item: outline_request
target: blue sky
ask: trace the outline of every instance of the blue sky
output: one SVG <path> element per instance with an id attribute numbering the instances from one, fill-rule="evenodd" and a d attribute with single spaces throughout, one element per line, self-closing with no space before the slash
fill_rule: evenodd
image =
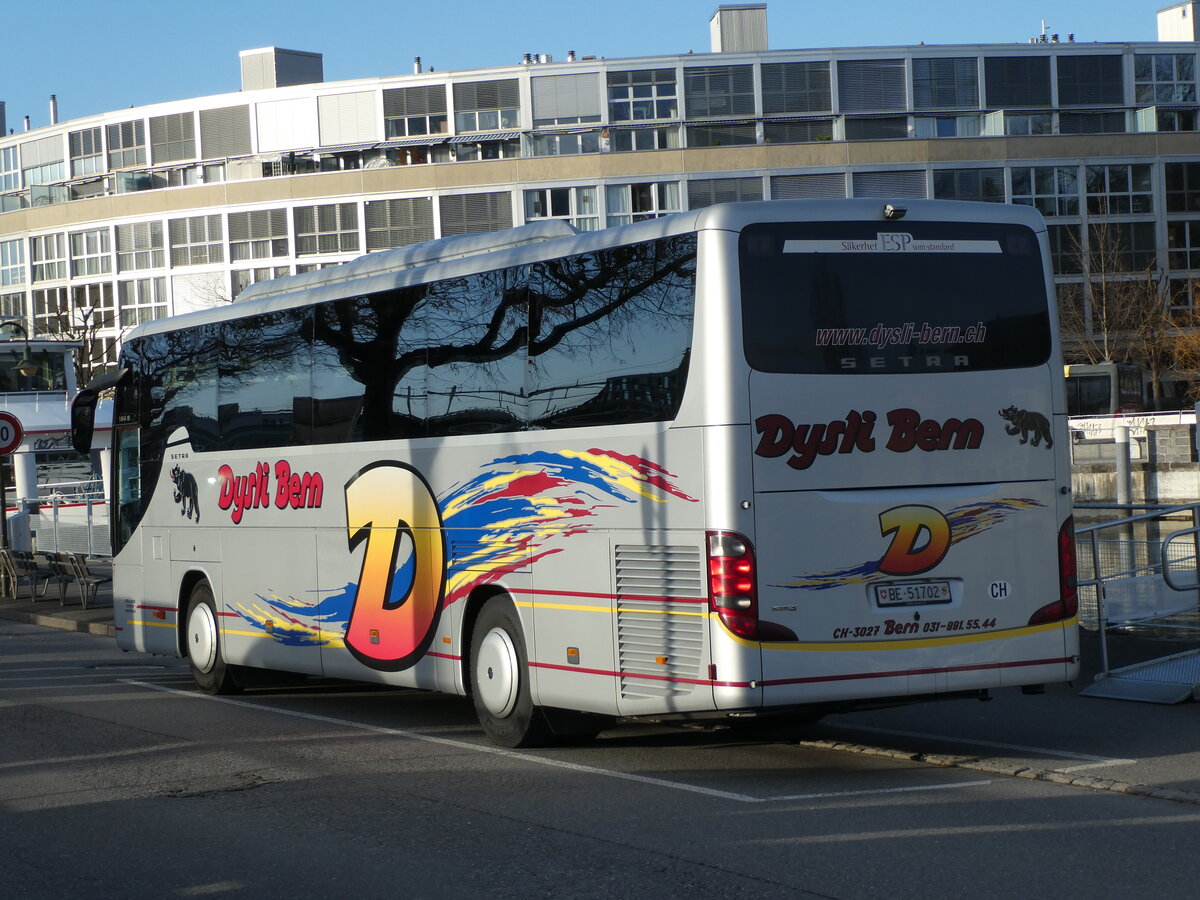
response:
<path id="1" fill-rule="evenodd" d="M 0 101 L 6 101 L 8 127 L 21 130 L 23 115 L 30 115 L 35 128 L 48 124 L 48 96 L 57 94 L 62 120 L 151 103 L 237 91 L 240 87 L 239 50 L 273 46 L 323 53 L 326 81 L 410 73 L 414 55 L 441 71 L 516 64 L 525 52 L 549 53 L 559 62 L 572 48 L 577 54 L 615 58 L 709 51 L 709 20 L 721 0 L 549 0 L 434 0 L 356 0 L 340 3 L 293 0 L 287 4 L 218 0 L 192 5 L 165 0 L 123 0 L 117 5 L 84 0 L 62 0 L 47 7 L 17 2 L 3 16 L 3 51 L 0 55 Z M 1013 0 L 997 3 L 974 0 L 856 0 L 838 3 L 819 0 L 768 0 L 769 47 L 774 50 L 809 47 L 965 43 L 1023 43 L 1040 32 L 1043 19 L 1051 32 L 1075 33 L 1077 42 L 1156 40 L 1156 11 L 1173 0 Z"/>

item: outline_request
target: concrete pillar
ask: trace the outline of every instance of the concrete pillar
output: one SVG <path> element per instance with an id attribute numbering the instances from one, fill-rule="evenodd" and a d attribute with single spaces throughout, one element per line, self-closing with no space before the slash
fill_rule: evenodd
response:
<path id="1" fill-rule="evenodd" d="M 1127 505 L 1132 503 L 1132 481 L 1130 455 L 1130 446 L 1129 427 L 1117 424 L 1114 428 L 1114 446 L 1116 470 L 1116 485 L 1117 505 Z"/>
<path id="2" fill-rule="evenodd" d="M 13 456 L 14 478 L 14 487 L 15 497 L 19 499 L 27 499 L 36 501 L 38 496 L 37 483 L 36 458 L 33 450 L 17 450 Z"/>

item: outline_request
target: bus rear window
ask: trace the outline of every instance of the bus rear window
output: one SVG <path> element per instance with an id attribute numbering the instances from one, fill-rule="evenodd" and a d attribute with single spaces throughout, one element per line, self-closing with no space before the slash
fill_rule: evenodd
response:
<path id="1" fill-rule="evenodd" d="M 767 223 L 745 227 L 739 240 L 744 352 L 752 368 L 763 372 L 809 374 L 881 374 L 992 370 L 1037 366 L 1049 360 L 1051 340 L 1044 272 L 1036 235 L 1027 228 L 1010 224 L 899 222 Z"/>

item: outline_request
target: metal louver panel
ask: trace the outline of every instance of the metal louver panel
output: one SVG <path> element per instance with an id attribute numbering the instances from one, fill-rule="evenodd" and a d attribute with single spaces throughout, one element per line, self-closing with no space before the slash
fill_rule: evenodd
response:
<path id="1" fill-rule="evenodd" d="M 249 109 L 247 105 L 238 106 L 200 111 L 201 157 L 209 159 L 246 155 L 252 152 L 250 129 Z"/>
<path id="2" fill-rule="evenodd" d="M 531 85 L 534 119 L 546 119 L 601 116 L 599 74 L 591 74 L 548 76 L 532 78 Z"/>
<path id="3" fill-rule="evenodd" d="M 687 183 L 689 209 L 697 209 L 719 203 L 758 200 L 762 200 L 762 179 L 755 177 L 694 180 Z"/>
<path id="4" fill-rule="evenodd" d="M 830 69 L 828 61 L 812 62 L 764 63 L 761 68 L 763 115 L 803 112 L 826 111 L 832 110 Z"/>
<path id="5" fill-rule="evenodd" d="M 64 161 L 64 144 L 62 134 L 27 142 L 20 145 L 20 152 L 21 164 L 23 168 L 33 168 L 39 166 L 52 164 Z"/>
<path id="6" fill-rule="evenodd" d="M 885 60 L 838 60 L 838 89 L 840 110 L 845 111 L 901 110 L 906 108 L 905 62 L 902 58 Z"/>
<path id="7" fill-rule="evenodd" d="M 701 550 L 697 546 L 617 545 L 615 549 L 618 655 L 622 697 L 628 698 L 676 696 L 694 692 L 704 673 L 706 606 L 705 583 Z"/>
<path id="8" fill-rule="evenodd" d="M 502 230 L 512 227 L 511 195 L 507 192 L 442 196 L 439 200 L 442 237 L 461 234 Z"/>
<path id="9" fill-rule="evenodd" d="M 230 241 L 260 240 L 287 236 L 287 214 L 285 209 L 269 209 L 229 214 L 229 237 Z"/>
<path id="10" fill-rule="evenodd" d="M 1095 105 L 1117 105 L 1123 103 L 1124 90 L 1123 83 L 1123 57 L 1119 55 L 1103 55 L 1071 56 L 1061 55 L 1057 57 L 1059 106 Z"/>
<path id="11" fill-rule="evenodd" d="M 854 197 L 895 197 L 924 198 L 926 194 L 926 175 L 924 171 L 899 171 L 895 172 L 860 172 L 853 175 Z"/>
<path id="12" fill-rule="evenodd" d="M 424 86 L 383 90 L 384 117 L 419 116 L 446 113 L 446 91 L 442 84 Z"/>
<path id="13" fill-rule="evenodd" d="M 1009 109 L 1030 106 L 1050 106 L 1050 58 L 1045 56 L 1035 57 L 985 57 L 986 107 L 993 109 Z"/>
<path id="14" fill-rule="evenodd" d="M 517 79 L 461 83 L 453 85 L 455 112 L 461 112 L 481 110 L 515 108 L 519 106 L 519 83 Z"/>
<path id="15" fill-rule="evenodd" d="M 320 143 L 323 147 L 381 140 L 380 123 L 375 120 L 375 93 L 367 91 L 353 93 L 318 97 L 318 110 Z"/>
<path id="16" fill-rule="evenodd" d="M 771 183 L 772 199 L 839 198 L 846 197 L 846 181 L 843 172 L 821 174 L 778 176 L 772 178 Z"/>
<path id="17" fill-rule="evenodd" d="M 402 198 L 379 201 L 369 201 L 365 204 L 364 219 L 367 231 L 367 251 L 371 251 L 399 247 L 434 239 L 432 199 L 427 197 L 417 198 Z"/>
<path id="18" fill-rule="evenodd" d="M 151 161 L 157 163 L 195 158 L 195 124 L 194 113 L 190 112 L 153 117 L 149 118 L 151 145 Z"/>

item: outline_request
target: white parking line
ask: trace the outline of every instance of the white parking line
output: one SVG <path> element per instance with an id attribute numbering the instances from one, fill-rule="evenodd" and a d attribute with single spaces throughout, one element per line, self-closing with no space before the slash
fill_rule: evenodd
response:
<path id="1" fill-rule="evenodd" d="M 1132 759 L 1112 758 L 1066 750 L 1036 747 L 977 739 L 860 725 L 838 724 L 838 728 L 895 736 L 919 738 L 925 740 L 938 740 L 958 744 L 973 745 L 1013 751 L 1035 756 L 1040 755 L 1087 761 L 1079 765 L 1059 767 L 1057 771 L 1068 772 L 1113 766 L 1132 765 L 1138 761 Z"/>
<path id="2" fill-rule="evenodd" d="M 280 708 L 226 697 L 217 697 L 132 679 L 119 679 L 123 683 L 164 693 L 204 700 L 348 728 L 393 736 L 476 752 L 481 752 L 549 767 L 586 774 L 628 781 L 743 803 L 757 803 L 853 796 L 864 796 L 982 786 L 992 782 L 985 780 L 873 790 L 759 797 L 630 773 L 606 769 L 533 755 L 485 744 L 479 744 L 410 731 Z"/>

